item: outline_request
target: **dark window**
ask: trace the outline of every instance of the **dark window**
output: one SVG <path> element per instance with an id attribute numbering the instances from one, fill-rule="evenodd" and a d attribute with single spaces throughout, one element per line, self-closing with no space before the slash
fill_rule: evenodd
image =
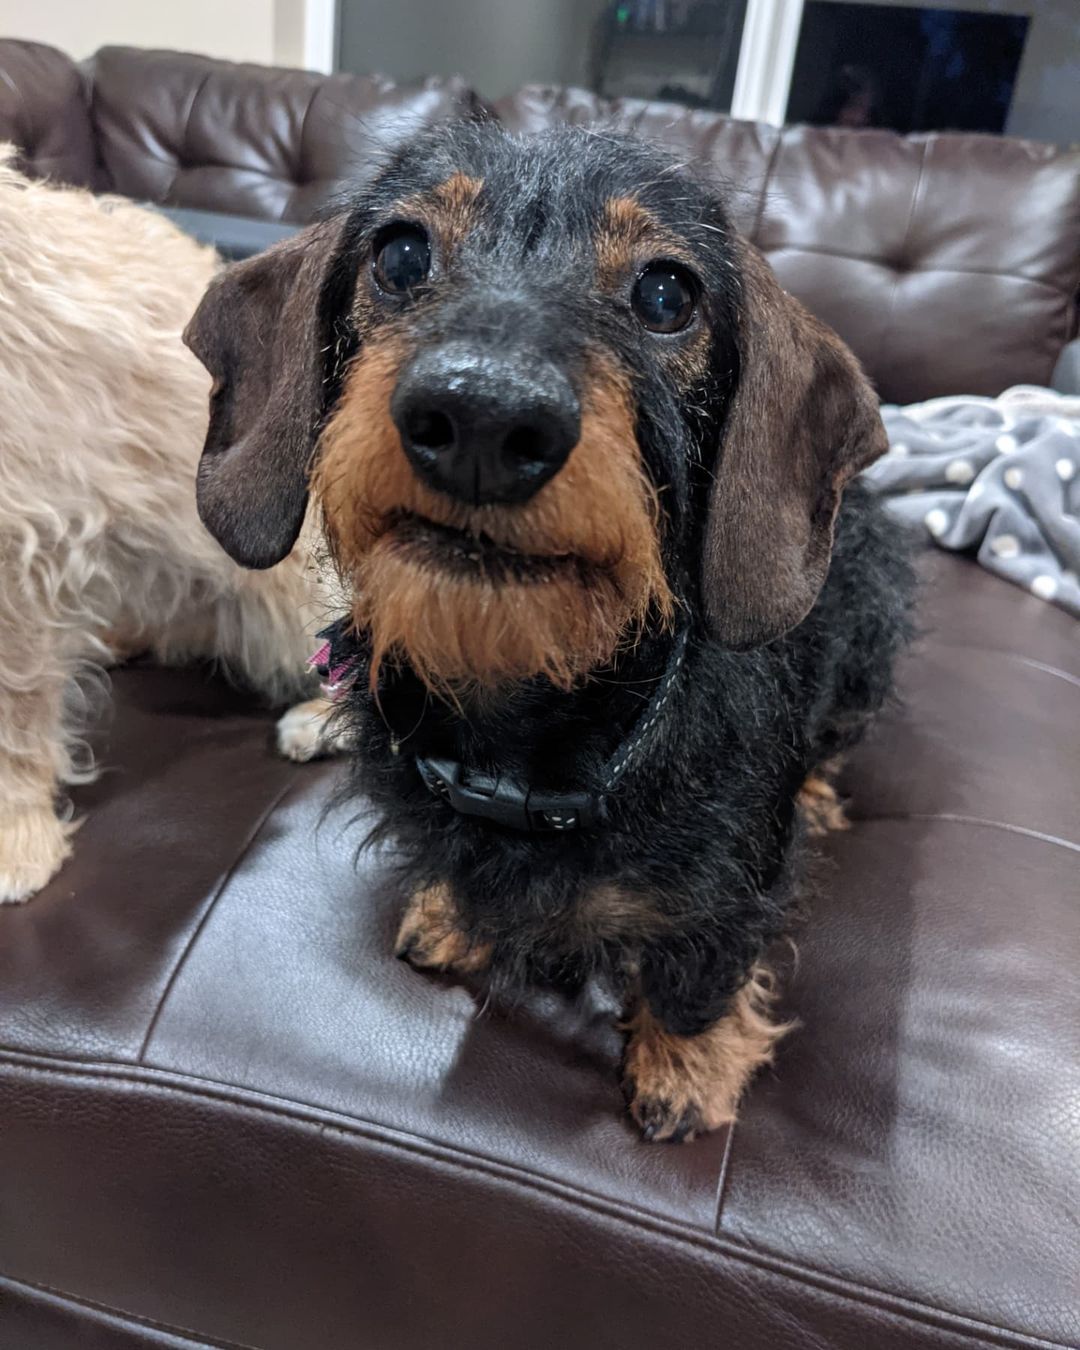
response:
<path id="1" fill-rule="evenodd" d="M 876 126 L 900 131 L 951 130 L 1003 133 L 1029 25 L 1028 17 L 952 10 L 807 0 L 798 44 L 786 120 L 821 125 Z"/>
<path id="2" fill-rule="evenodd" d="M 590 84 L 604 95 L 667 100 L 687 105 L 729 110 L 734 86 L 747 0 L 614 0 L 605 9 L 595 31 Z"/>

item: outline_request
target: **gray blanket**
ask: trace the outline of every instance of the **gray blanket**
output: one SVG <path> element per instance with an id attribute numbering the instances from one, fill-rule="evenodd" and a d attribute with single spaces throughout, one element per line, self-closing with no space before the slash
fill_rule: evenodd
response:
<path id="1" fill-rule="evenodd" d="M 889 506 L 901 517 L 922 527 L 941 548 L 974 553 L 983 566 L 1080 617 L 1080 397 L 1020 385 L 996 399 L 952 396 L 906 407 L 884 406 L 881 413 L 889 436 L 891 451 L 863 474 L 867 484 L 887 498 Z"/>

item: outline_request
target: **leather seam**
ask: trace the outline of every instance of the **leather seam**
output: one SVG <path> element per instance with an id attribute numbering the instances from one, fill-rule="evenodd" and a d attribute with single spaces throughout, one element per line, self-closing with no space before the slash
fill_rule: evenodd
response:
<path id="1" fill-rule="evenodd" d="M 927 161 L 927 152 L 933 138 L 932 135 L 922 142 L 918 173 L 913 191 L 904 233 L 898 251 L 898 256 L 903 259 L 907 254 L 907 246 L 921 198 Z M 900 278 L 902 274 L 899 268 L 894 264 L 887 309 L 881 331 L 876 363 L 873 368 L 880 368 L 889 349 L 889 336 L 892 328 L 900 286 Z"/>
<path id="2" fill-rule="evenodd" d="M 957 266 L 936 266 L 917 263 L 904 267 L 899 267 L 887 258 L 851 253 L 821 245 L 797 243 L 793 244 L 777 244 L 762 250 L 768 258 L 779 253 L 801 253 L 831 257 L 845 261 L 863 263 L 896 273 L 897 277 L 913 274 L 923 275 L 940 274 L 986 277 L 1021 282 L 1048 290 L 1067 298 L 1071 297 L 1072 290 L 1054 282 L 1017 271 Z"/>
<path id="3" fill-rule="evenodd" d="M 1056 677 L 1072 685 L 1080 686 L 1080 677 L 1058 666 L 1031 657 L 1023 656 L 1013 650 L 977 643 L 955 642 L 944 639 L 935 633 L 933 639 L 934 649 L 976 653 L 986 656 L 999 657 L 1005 660 L 1032 668 L 1042 673 Z"/>
<path id="4" fill-rule="evenodd" d="M 183 119 L 173 176 L 164 198 L 165 202 L 170 199 L 176 184 L 183 169 L 183 162 L 186 158 L 184 152 L 189 136 L 191 119 L 197 103 L 211 77 L 212 70 L 208 69 L 205 73 L 193 92 Z"/>
<path id="5" fill-rule="evenodd" d="M 766 203 L 769 192 L 774 170 L 784 139 L 784 129 L 780 129 L 765 166 L 765 170 L 762 180 L 762 186 L 751 232 L 748 236 L 755 247 L 761 247 L 757 242 L 763 225 Z"/>
<path id="6" fill-rule="evenodd" d="M 907 812 L 872 814 L 863 815 L 854 810 L 850 814 L 851 821 L 863 824 L 878 822 L 927 821 L 939 821 L 947 823 L 988 828 L 1021 835 L 1036 841 L 1049 844 L 1080 853 L 1080 843 L 1014 824 L 956 813 L 944 812 Z"/>
<path id="7" fill-rule="evenodd" d="M 126 1322 L 132 1327 L 144 1327 L 179 1336 L 190 1342 L 194 1350 L 231 1350 L 259 1350 L 249 1343 L 217 1338 L 207 1339 L 207 1333 L 156 1319 L 63 1290 L 48 1284 L 22 1279 L 0 1271 L 0 1281 L 11 1286 L 50 1296 L 52 1299 Z"/>
<path id="8" fill-rule="evenodd" d="M 1009 653 L 1010 657 L 1017 662 L 1042 673 L 1047 674 L 1075 686 L 1080 690 L 1080 678 L 1056 666 L 1031 658 Z"/>
<path id="9" fill-rule="evenodd" d="M 839 1298 L 924 1325 L 931 1325 L 984 1345 L 987 1334 L 998 1344 L 1020 1350 L 1075 1350 L 1068 1343 L 1030 1335 L 847 1280 L 787 1258 L 762 1246 L 745 1244 L 728 1235 L 722 1236 L 676 1219 L 658 1217 L 620 1201 L 569 1186 L 555 1178 L 418 1136 L 408 1136 L 392 1128 L 298 1102 L 289 1105 L 253 1092 L 145 1067 L 56 1061 L 44 1064 L 15 1052 L 0 1050 L 0 1063 L 44 1076 L 128 1081 L 155 1093 L 211 1101 L 326 1135 L 331 1134 L 467 1171 L 482 1172 L 518 1187 L 561 1198 L 575 1207 L 603 1214 L 609 1218 L 656 1233 L 660 1237 L 726 1257 L 747 1266 L 764 1269 L 785 1280 L 813 1287 Z"/>
<path id="10" fill-rule="evenodd" d="M 268 822 L 294 784 L 290 780 L 274 795 L 252 827 L 236 855 L 222 876 L 192 931 L 168 977 L 150 1016 L 145 1033 L 136 1056 L 136 1063 L 143 1063 L 163 1010 L 188 958 L 218 902 L 242 862 Z"/>
<path id="11" fill-rule="evenodd" d="M 735 1134 L 738 1124 L 737 1120 L 729 1125 L 717 1181 L 712 1232 L 717 1235 L 720 1231 L 724 1206 L 730 1174 L 730 1166 L 733 1150 Z"/>
<path id="12" fill-rule="evenodd" d="M 250 174 L 270 183 L 296 187 L 294 181 L 286 175 L 282 176 L 268 170 L 249 165 L 206 160 L 198 163 L 193 162 L 183 167 Z M 150 151 L 143 145 L 129 151 L 132 157 L 140 157 L 153 163 L 174 171 L 173 184 L 181 171 L 181 167 L 178 163 L 179 155 L 173 158 L 165 158 Z M 337 178 L 322 176 L 309 180 L 316 185 L 332 185 L 341 181 Z M 179 203 L 167 203 L 181 209 L 211 209 L 195 207 L 184 207 Z M 278 223 L 267 217 L 254 217 L 271 224 Z M 137 203 L 146 198 L 129 198 Z"/>
<path id="13" fill-rule="evenodd" d="M 305 157 L 304 143 L 306 130 L 311 113 L 320 91 L 320 87 L 314 87 L 310 98 L 304 112 L 297 139 L 297 161 L 294 167 L 294 175 L 289 182 L 291 189 L 288 200 L 283 202 L 278 218 L 279 223 L 285 223 L 285 213 L 294 207 L 296 194 L 301 185 L 300 178 Z"/>

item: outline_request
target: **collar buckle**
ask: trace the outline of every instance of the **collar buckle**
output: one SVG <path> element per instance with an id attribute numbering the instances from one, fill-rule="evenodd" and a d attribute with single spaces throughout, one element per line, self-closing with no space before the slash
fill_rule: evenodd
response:
<path id="1" fill-rule="evenodd" d="M 460 814 L 482 818 L 505 827 L 528 833 L 560 833 L 592 828 L 606 820 L 603 794 L 587 792 L 550 792 L 534 789 L 506 775 L 493 776 L 465 769 L 459 761 L 417 757 L 416 764 L 423 781 L 432 794 L 442 799 Z"/>

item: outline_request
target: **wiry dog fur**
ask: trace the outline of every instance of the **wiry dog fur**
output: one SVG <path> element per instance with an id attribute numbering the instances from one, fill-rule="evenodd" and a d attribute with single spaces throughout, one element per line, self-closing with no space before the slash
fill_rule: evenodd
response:
<path id="1" fill-rule="evenodd" d="M 874 397 L 845 346 L 781 291 L 763 259 L 733 233 L 715 189 L 630 139 L 565 129 L 523 139 L 482 124 L 439 130 L 405 151 L 351 205 L 298 240 L 226 274 L 205 299 L 188 337 L 220 383 L 199 482 L 203 517 L 237 559 L 270 562 L 292 546 L 310 486 L 319 501 L 371 678 L 354 681 L 346 712 L 364 741 L 353 784 L 377 803 L 380 834 L 399 845 L 413 898 L 401 930 L 399 952 L 415 965 L 487 974 L 504 989 L 543 979 L 573 986 L 598 973 L 621 990 L 627 1010 L 626 1086 L 633 1115 L 648 1139 L 680 1139 L 732 1120 L 742 1090 L 784 1029 L 773 1020 L 767 951 L 783 929 L 796 866 L 797 799 L 823 801 L 826 763 L 856 741 L 889 693 L 893 660 L 907 634 L 912 581 L 904 545 L 865 492 L 848 481 L 886 447 Z M 474 505 L 419 481 L 389 406 L 411 360 L 465 341 L 481 365 L 508 352 L 569 379 L 582 406 L 580 438 L 562 468 L 526 501 Z M 644 751 L 608 797 L 606 823 L 574 833 L 527 834 L 459 813 L 423 783 L 416 756 L 457 761 L 473 770 L 563 792 L 601 787 L 602 767 L 631 731 L 687 628 L 687 656 Z M 634 312 L 635 281 L 658 258 L 692 277 L 697 311 L 678 333 L 649 332 Z M 401 222 L 430 240 L 431 270 L 408 294 L 386 294 L 372 260 Z M 261 314 L 280 314 L 282 339 L 267 352 L 252 341 Z M 283 416 L 291 417 L 288 452 L 276 452 Z"/>
<path id="2" fill-rule="evenodd" d="M 144 648 L 165 662 L 210 656 L 272 701 L 302 694 L 314 616 L 309 559 L 303 547 L 270 573 L 257 575 L 239 568 L 204 530 L 195 511 L 192 487 L 207 424 L 208 375 L 180 341 L 181 330 L 221 263 L 212 250 L 199 246 L 158 214 L 125 202 L 31 182 L 0 163 L 0 610 L 0 902 L 24 900 L 50 879 L 69 851 L 72 827 L 54 809 L 58 786 L 86 776 L 89 765 L 79 750 L 78 700 L 73 698 L 75 675 Z M 286 722 L 282 742 L 297 755 L 310 754 L 317 737 L 309 713 Z"/>
<path id="3" fill-rule="evenodd" d="M 341 402 L 323 435 L 314 488 L 327 520 L 334 521 L 328 538 L 355 597 L 355 619 L 373 635 L 369 678 L 374 689 L 384 657 L 404 649 L 412 666 L 432 688 L 449 689 L 516 681 L 540 674 L 562 689 L 610 657 L 612 650 L 644 621 L 652 603 L 668 619 L 674 606 L 661 561 L 655 523 L 660 512 L 655 491 L 643 473 L 634 438 L 634 418 L 628 380 L 610 369 L 593 378 L 573 464 L 556 478 L 535 512 L 511 514 L 490 506 L 467 508 L 421 484 L 405 460 L 387 407 L 402 359 L 388 342 L 359 355 L 350 372 Z M 423 541 L 402 540 L 401 513 L 487 539 L 518 556 L 544 557 L 547 562 L 529 576 L 528 624 L 514 620 L 521 595 L 495 571 L 440 574 L 441 604 L 430 605 L 431 578 Z M 581 606 L 581 569 L 588 570 L 588 606 Z M 580 501 L 590 502 L 588 519 L 581 521 Z M 355 448 L 362 442 L 369 450 L 358 459 Z"/>

